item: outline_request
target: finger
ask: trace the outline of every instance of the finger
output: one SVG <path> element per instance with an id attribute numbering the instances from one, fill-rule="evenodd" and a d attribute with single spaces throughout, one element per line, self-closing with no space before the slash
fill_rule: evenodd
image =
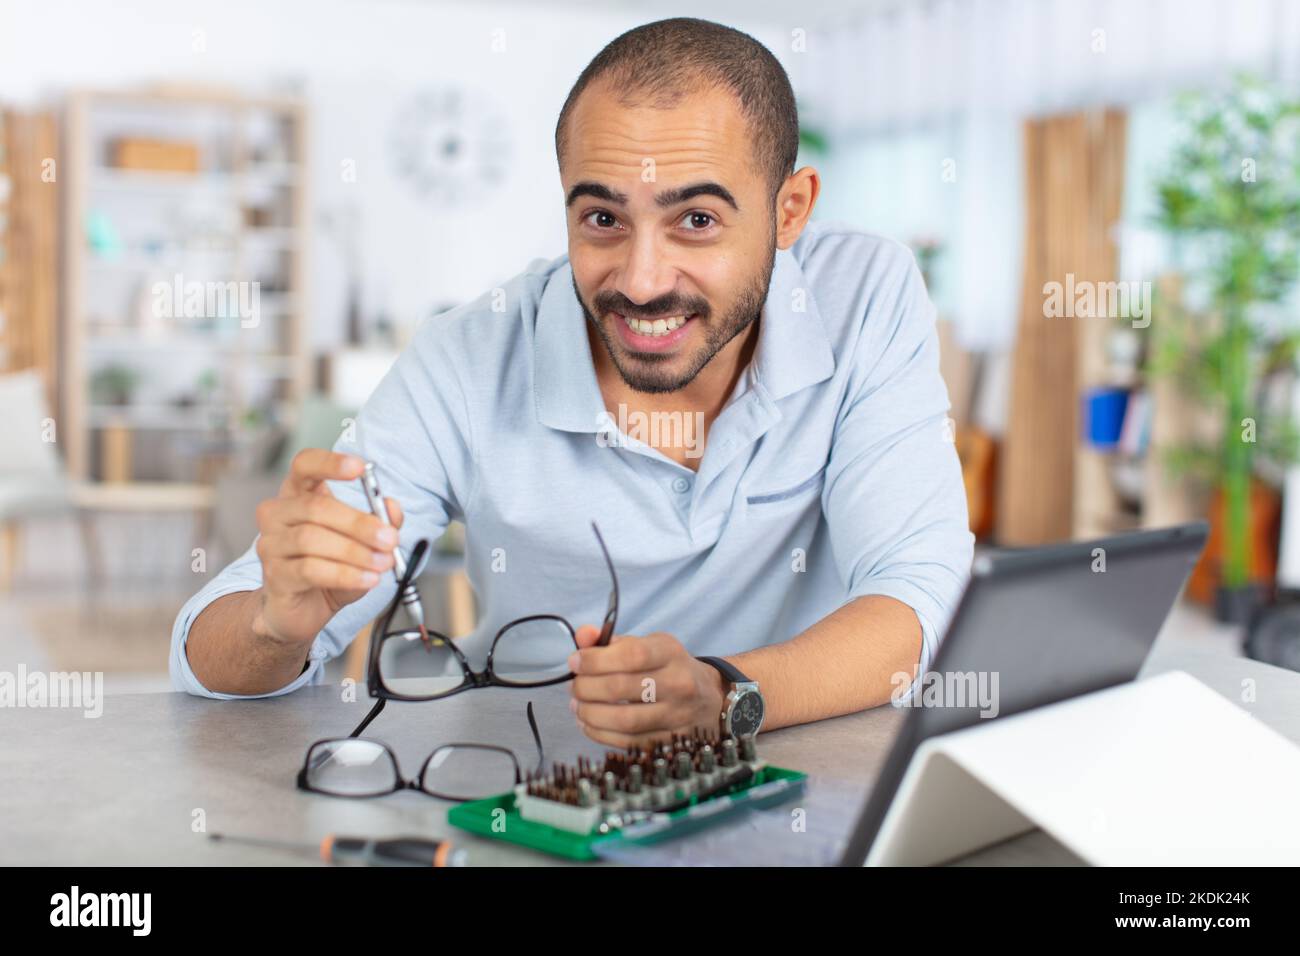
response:
<path id="1" fill-rule="evenodd" d="M 658 669 L 667 662 L 674 647 L 679 646 L 676 641 L 663 634 L 653 634 L 642 637 L 627 635 L 613 637 L 609 645 L 604 647 L 590 647 L 576 651 L 569 658 L 569 669 L 576 674 L 598 675 L 625 672 L 641 674 Z"/>
<path id="2" fill-rule="evenodd" d="M 580 701 L 615 703 L 624 701 L 650 703 L 660 699 L 669 699 L 672 688 L 662 686 L 661 676 L 667 677 L 667 668 L 645 676 L 624 672 L 608 675 L 584 675 L 575 677 L 570 686 L 572 696 Z"/>
<path id="3" fill-rule="evenodd" d="M 581 649 L 594 645 L 599 639 L 601 631 L 597 627 L 590 625 L 583 625 L 576 630 L 575 637 L 575 641 Z"/>
<path id="4" fill-rule="evenodd" d="M 404 518 L 404 514 L 400 505 L 395 498 L 385 497 L 385 501 L 390 521 L 395 528 L 401 528 Z"/>
<path id="5" fill-rule="evenodd" d="M 309 448 L 298 452 L 293 458 L 286 484 L 297 493 L 313 491 L 326 480 L 352 480 L 360 477 L 364 470 L 364 462 L 357 456 L 334 452 L 327 449 Z"/>
<path id="6" fill-rule="evenodd" d="M 607 703 L 593 703 L 577 701 L 574 712 L 579 721 L 587 727 L 598 730 L 635 735 L 651 733 L 670 733 L 672 729 L 682 723 L 680 707 L 665 702 L 645 704 Z"/>
<path id="7" fill-rule="evenodd" d="M 348 536 L 321 525 L 304 523 L 290 526 L 277 533 L 263 537 L 260 541 L 259 554 L 268 559 L 307 557 L 319 557 L 366 570 L 383 571 L 390 569 L 395 564 L 392 551 L 373 549 Z"/>
<path id="8" fill-rule="evenodd" d="M 332 497 L 301 495 L 295 497 L 276 500 L 274 507 L 274 523 L 283 526 L 306 524 L 319 525 L 350 537 L 364 545 L 380 550 L 390 550 L 397 545 L 398 537 L 396 530 L 387 526 L 377 517 L 349 506 Z"/>
<path id="9" fill-rule="evenodd" d="M 318 588 L 367 591 L 378 583 L 380 577 L 376 572 L 363 570 L 344 564 L 316 557 L 273 560 L 269 567 L 265 583 L 274 590 L 286 589 L 294 591 Z"/>

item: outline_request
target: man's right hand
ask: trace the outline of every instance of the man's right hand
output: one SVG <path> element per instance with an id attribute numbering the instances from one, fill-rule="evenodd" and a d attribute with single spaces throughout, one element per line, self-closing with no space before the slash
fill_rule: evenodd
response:
<path id="1" fill-rule="evenodd" d="M 363 474 L 363 460 L 323 449 L 305 449 L 297 454 L 276 498 L 261 502 L 256 513 L 260 536 L 255 547 L 263 569 L 262 605 L 254 624 L 254 633 L 288 644 L 309 644 L 340 608 L 359 599 L 379 582 L 381 574 L 394 567 L 393 551 L 404 516 L 396 500 L 384 498 L 393 527 L 388 527 L 378 518 L 337 501 L 324 483 L 328 480 L 355 480 Z"/>

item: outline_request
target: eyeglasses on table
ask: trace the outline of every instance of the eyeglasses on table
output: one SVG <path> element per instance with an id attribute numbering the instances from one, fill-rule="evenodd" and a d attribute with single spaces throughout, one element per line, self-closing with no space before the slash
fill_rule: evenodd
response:
<path id="1" fill-rule="evenodd" d="M 414 778 L 403 777 L 396 755 L 388 744 L 358 736 L 382 708 L 382 700 L 349 736 L 318 740 L 310 745 L 297 779 L 299 789 L 329 796 L 355 798 L 373 798 L 404 790 L 414 790 L 433 797 L 458 802 L 479 799 L 508 791 L 524 780 L 518 759 L 509 748 L 483 743 L 449 743 L 438 746 L 428 755 Z M 531 700 L 525 709 L 537 752 L 537 772 L 542 770 L 546 759 Z"/>

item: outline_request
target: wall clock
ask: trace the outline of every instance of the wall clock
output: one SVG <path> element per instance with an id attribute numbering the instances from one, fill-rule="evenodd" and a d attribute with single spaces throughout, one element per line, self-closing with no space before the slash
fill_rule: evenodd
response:
<path id="1" fill-rule="evenodd" d="M 412 98 L 398 110 L 392 125 L 391 151 L 395 172 L 418 196 L 437 205 L 449 207 L 473 203 L 504 181 L 508 173 L 511 151 L 504 114 L 484 96 L 461 89 L 450 88 L 423 92 Z"/>

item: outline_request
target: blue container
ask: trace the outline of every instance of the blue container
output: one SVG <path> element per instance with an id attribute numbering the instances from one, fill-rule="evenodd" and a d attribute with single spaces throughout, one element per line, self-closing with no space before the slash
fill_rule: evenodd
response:
<path id="1" fill-rule="evenodd" d="M 1085 392 L 1083 399 L 1083 437 L 1094 447 L 1104 450 L 1112 450 L 1118 443 L 1121 434 L 1129 397 L 1128 391 L 1114 388 L 1097 388 Z"/>

